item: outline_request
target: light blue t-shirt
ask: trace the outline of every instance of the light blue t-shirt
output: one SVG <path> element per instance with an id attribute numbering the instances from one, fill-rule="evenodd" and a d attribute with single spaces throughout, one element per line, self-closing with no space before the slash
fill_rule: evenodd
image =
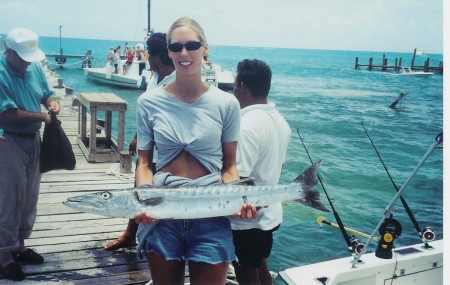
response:
<path id="1" fill-rule="evenodd" d="M 0 114 L 9 109 L 18 109 L 31 112 L 41 112 L 41 104 L 47 105 L 46 104 L 48 98 L 55 96 L 55 92 L 50 89 L 44 72 L 40 64 L 41 63 L 32 63 L 26 70 L 23 76 L 15 72 L 8 64 L 4 56 L 0 56 Z M 0 129 L 4 129 L 6 131 L 26 133 L 37 132 L 41 127 L 42 123 L 36 123 L 24 126 L 17 126 L 2 124 L 0 121 Z"/>
<path id="2" fill-rule="evenodd" d="M 164 91 L 163 86 L 144 93 L 140 96 L 137 102 L 136 114 L 137 132 L 138 141 L 137 150 L 151 150 L 155 143 L 158 149 L 158 162 L 156 166 L 157 171 L 174 159 L 182 149 L 189 152 L 211 173 L 221 171 L 223 162 L 222 143 L 237 141 L 239 135 L 240 119 L 240 110 L 239 103 L 233 95 L 220 90 L 212 85 L 196 102 L 190 104 L 177 100 Z"/>

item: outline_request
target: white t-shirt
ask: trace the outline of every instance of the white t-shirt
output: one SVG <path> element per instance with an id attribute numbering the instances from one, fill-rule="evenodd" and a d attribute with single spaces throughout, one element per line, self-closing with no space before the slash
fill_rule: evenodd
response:
<path id="1" fill-rule="evenodd" d="M 291 134 L 291 130 L 287 122 L 275 108 L 275 104 L 270 103 L 266 104 L 257 104 L 246 107 L 241 110 L 241 125 L 237 150 L 237 168 L 241 177 L 253 177 L 256 184 L 262 184 L 277 185 L 281 174 L 282 167 L 286 158 L 286 153 Z M 263 208 L 258 211 L 258 218 L 254 220 L 242 220 L 239 218 L 231 218 L 232 230 L 242 230 L 254 228 L 258 228 L 264 230 L 270 230 L 282 223 L 282 207 L 281 203 L 275 203 L 266 208 Z"/>
<path id="2" fill-rule="evenodd" d="M 176 76 L 175 69 L 172 73 L 165 77 L 162 81 L 158 83 L 159 75 L 157 72 L 154 72 L 153 76 L 148 80 L 146 91 L 149 91 L 157 87 L 161 86 L 166 85 L 174 81 Z"/>

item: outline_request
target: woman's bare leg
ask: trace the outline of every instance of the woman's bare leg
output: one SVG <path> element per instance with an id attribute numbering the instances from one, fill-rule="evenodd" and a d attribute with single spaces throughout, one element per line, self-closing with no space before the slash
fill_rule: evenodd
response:
<path id="1" fill-rule="evenodd" d="M 190 284 L 193 285 L 223 285 L 225 284 L 228 271 L 229 267 L 229 263 L 225 262 L 222 262 L 218 264 L 213 264 L 193 262 L 189 262 Z"/>
<path id="2" fill-rule="evenodd" d="M 185 264 L 184 260 L 166 260 L 163 255 L 157 253 L 151 252 L 146 254 L 147 259 L 150 269 L 150 271 L 154 285 L 184 285 Z"/>

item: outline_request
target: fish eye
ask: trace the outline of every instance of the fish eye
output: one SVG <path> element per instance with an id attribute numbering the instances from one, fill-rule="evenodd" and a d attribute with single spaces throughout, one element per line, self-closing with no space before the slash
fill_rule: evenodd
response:
<path id="1" fill-rule="evenodd" d="M 111 196 L 112 195 L 108 192 L 103 192 L 99 195 L 104 199 L 105 199 L 105 200 L 110 198 Z"/>

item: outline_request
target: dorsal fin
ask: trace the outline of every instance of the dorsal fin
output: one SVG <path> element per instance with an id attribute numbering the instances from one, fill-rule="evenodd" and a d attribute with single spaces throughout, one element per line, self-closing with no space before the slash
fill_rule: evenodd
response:
<path id="1" fill-rule="evenodd" d="M 242 178 L 239 180 L 224 184 L 227 185 L 238 185 L 251 186 L 255 186 L 254 179 L 253 177 L 244 177 L 246 178 Z"/>

